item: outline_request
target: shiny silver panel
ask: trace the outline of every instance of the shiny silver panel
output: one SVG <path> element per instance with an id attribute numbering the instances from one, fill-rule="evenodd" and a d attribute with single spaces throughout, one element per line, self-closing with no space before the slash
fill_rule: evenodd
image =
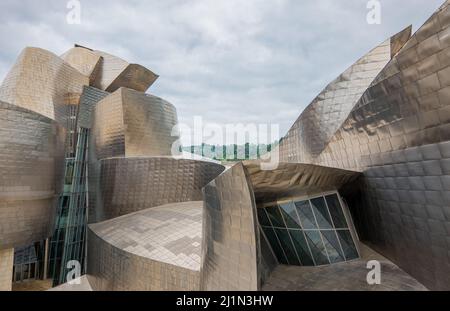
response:
<path id="1" fill-rule="evenodd" d="M 204 188 L 204 211 L 201 280 L 201 290 L 260 290 L 260 280 L 259 271 L 261 259 L 259 247 L 259 231 L 257 226 L 256 207 L 252 190 L 242 163 L 238 163 L 219 176 Z"/>
<path id="2" fill-rule="evenodd" d="M 39 114 L 11 104 L 0 102 L 0 238 L 0 249 L 24 246 L 33 242 L 45 239 L 50 233 L 54 212 L 54 198 L 60 187 L 60 178 L 62 174 L 64 155 L 65 130 L 54 121 Z"/>
<path id="3" fill-rule="evenodd" d="M 391 54 L 405 44 L 411 33 L 411 27 L 409 27 L 398 34 L 387 40 L 372 50 L 360 59 L 326 87 L 302 113 L 284 138 L 279 147 L 281 160 L 285 162 L 310 162 L 323 151 L 330 139 L 342 124 L 350 112 L 374 79 L 385 66 L 391 58 Z"/>
<path id="4" fill-rule="evenodd" d="M 373 243 L 373 247 L 388 257 L 430 289 L 450 289 L 450 259 L 448 255 L 450 248 L 450 185 L 447 181 L 450 177 L 447 163 L 449 155 L 448 141 L 450 137 L 450 35 L 450 10 L 447 3 L 427 21 L 386 67 L 353 110 L 342 127 L 332 139 L 328 147 L 320 157 L 317 162 L 338 167 L 362 170 L 367 180 L 364 188 L 366 207 L 359 222 L 363 236 Z"/>
<path id="5" fill-rule="evenodd" d="M 364 173 L 365 183 L 361 186 L 365 196 L 360 212 L 362 216 L 354 218 L 359 229 L 361 238 L 370 242 L 371 247 L 392 260 L 405 271 L 413 276 L 430 289 L 445 290 L 450 289 L 450 183 L 450 141 L 441 143 L 409 148 L 403 150 L 377 154 L 384 160 L 372 162 Z"/>
<path id="6" fill-rule="evenodd" d="M 125 88 L 121 88 L 105 98 L 96 105 L 93 124 L 93 137 L 95 145 L 96 157 L 99 159 L 122 156 L 130 157 L 135 156 L 152 156 L 171 155 L 172 144 L 180 137 L 172 135 L 172 129 L 177 123 L 177 117 L 176 110 L 173 105 L 157 97 Z"/>
<path id="7" fill-rule="evenodd" d="M 41 114 L 67 127 L 68 117 L 68 96 L 81 95 L 83 86 L 89 84 L 89 78 L 85 76 L 72 67 L 57 56 L 50 52 L 39 48 L 25 48 L 12 68 L 6 77 L 0 89 L 0 100 L 22 107 Z"/>
<path id="8" fill-rule="evenodd" d="M 93 85 L 98 88 L 109 92 L 113 92 L 122 87 L 133 89 L 138 91 L 145 92 L 156 80 L 158 76 L 148 69 L 140 65 L 134 64 L 130 64 L 124 60 L 116 56 L 100 51 L 94 51 L 95 54 L 101 56 L 100 66 Z"/>
<path id="9" fill-rule="evenodd" d="M 166 205 L 152 208 L 89 226 L 88 275 L 89 282 L 94 290 L 199 290 L 200 253 L 202 230 L 202 202 L 187 202 Z"/>
<path id="10" fill-rule="evenodd" d="M 124 87 L 138 91 L 144 92 L 157 80 L 158 76 L 151 71 L 144 67 L 138 64 L 129 64 L 117 78 L 107 87 L 106 91 L 113 92 L 119 88 Z"/>
<path id="11" fill-rule="evenodd" d="M 291 197 L 314 194 L 337 189 L 356 180 L 361 174 L 357 172 L 308 164 L 292 163 L 280 163 L 276 169 L 272 170 L 261 170 L 260 161 L 245 161 L 244 164 L 248 172 L 249 179 L 252 184 L 255 196 L 257 202 L 269 202 Z"/>
<path id="12" fill-rule="evenodd" d="M 145 209 L 169 203 L 202 200 L 201 189 L 225 169 L 222 165 L 209 162 L 181 159 L 175 159 L 167 157 L 134 157 L 132 158 L 113 158 L 101 160 L 100 167 L 99 189 L 100 193 L 96 194 L 97 199 L 96 206 L 96 221 L 101 221 Z"/>
<path id="13" fill-rule="evenodd" d="M 76 46 L 65 53 L 61 56 L 61 60 L 62 59 L 85 76 L 89 77 L 90 85 L 95 81 L 96 75 L 99 69 L 101 61 L 101 56 L 86 48 L 78 47 Z"/>
<path id="14" fill-rule="evenodd" d="M 353 209 L 361 236 L 380 252 L 431 289 L 450 289 L 450 243 L 450 188 L 448 167 L 450 131 L 450 12 L 448 0 L 402 47 L 391 42 L 391 53 L 393 57 L 354 106 L 337 131 L 328 141 L 323 151 L 310 161 L 315 164 L 360 171 L 364 174 L 360 190 L 355 186 L 354 191 L 361 191 L 362 198 Z M 290 145 L 283 152 L 283 156 L 297 153 L 296 145 Z M 300 154 L 309 152 L 307 145 Z M 299 160 L 295 155 L 287 160 Z"/>
<path id="15" fill-rule="evenodd" d="M 447 20 L 448 9 L 445 7 L 436 13 L 414 34 L 401 51 L 397 54 L 376 79 L 374 84 L 368 89 L 346 119 L 342 126 L 331 139 L 328 146 L 316 161 L 316 163 L 330 166 L 356 170 L 364 170 L 374 158 L 384 153 L 402 149 L 445 141 L 450 138 L 449 132 L 450 108 L 449 102 L 450 94 L 450 41 L 448 37 L 450 26 Z"/>

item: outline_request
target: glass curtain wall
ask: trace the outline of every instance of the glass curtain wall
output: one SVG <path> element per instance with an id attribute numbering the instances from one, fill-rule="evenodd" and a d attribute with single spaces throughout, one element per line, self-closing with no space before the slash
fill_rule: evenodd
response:
<path id="1" fill-rule="evenodd" d="M 315 266 L 324 265 L 347 261 L 360 258 L 337 193 L 333 193 L 300 200 L 293 200 L 257 209 L 260 225 L 280 263 L 290 265 Z"/>

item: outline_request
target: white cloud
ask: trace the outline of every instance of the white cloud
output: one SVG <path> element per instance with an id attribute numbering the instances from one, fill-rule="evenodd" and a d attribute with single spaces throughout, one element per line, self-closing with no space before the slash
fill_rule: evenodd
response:
<path id="1" fill-rule="evenodd" d="M 131 0 L 127 1 L 113 0 L 106 1 L 82 0 L 82 25 L 67 25 L 66 20 L 66 1 L 56 0 L 1 0 L 0 5 L 0 78 L 4 77 L 22 48 L 26 46 L 38 46 L 60 54 L 76 43 L 106 51 L 150 68 L 162 76 L 149 91 L 170 101 L 176 106 L 181 121 L 191 123 L 194 115 L 201 115 L 206 122 L 225 123 L 255 122 L 260 123 L 279 123 L 283 135 L 304 108 L 323 87 L 362 55 L 391 35 L 412 23 L 417 29 L 444 0 L 410 0 L 382 1 L 382 25 L 368 25 L 366 21 L 366 0 L 337 1 L 333 0 L 245 0 L 186 1 L 178 0 Z"/>

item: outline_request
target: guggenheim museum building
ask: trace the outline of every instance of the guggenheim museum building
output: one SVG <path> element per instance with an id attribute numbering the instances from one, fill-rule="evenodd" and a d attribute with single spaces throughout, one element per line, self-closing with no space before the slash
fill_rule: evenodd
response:
<path id="1" fill-rule="evenodd" d="M 358 269 L 356 264 L 364 261 L 367 249 L 378 254 L 403 274 L 397 278 L 416 285 L 394 287 L 390 289 L 411 289 L 450 290 L 450 4 L 448 0 L 415 33 L 408 27 L 376 46 L 325 87 L 301 114 L 275 150 L 265 156 L 278 159 L 278 165 L 270 169 L 264 167 L 264 159 L 244 161 L 225 166 L 216 161 L 173 151 L 180 134 L 175 131 L 178 122 L 176 109 L 170 102 L 146 92 L 159 76 L 148 69 L 104 52 L 77 45 L 60 56 L 39 48 L 24 48 L 0 87 L 0 290 L 9 290 L 24 282 L 50 280 L 55 290 L 83 289 L 104 291 L 141 290 L 239 290 L 290 289 L 288 284 L 301 289 L 315 282 L 344 284 L 337 272 L 345 269 L 347 277 Z M 67 283 L 74 274 L 78 282 Z"/>

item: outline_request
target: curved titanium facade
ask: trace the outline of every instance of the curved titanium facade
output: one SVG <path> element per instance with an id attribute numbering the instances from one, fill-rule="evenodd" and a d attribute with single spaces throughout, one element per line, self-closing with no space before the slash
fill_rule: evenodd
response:
<path id="1" fill-rule="evenodd" d="M 407 272 L 431 289 L 450 289 L 450 259 L 448 255 L 450 247 L 450 161 L 450 9 L 447 1 L 413 36 L 380 74 L 358 103 L 317 161 L 321 164 L 363 171 L 366 179 L 363 189 L 365 196 L 365 208 L 358 220 L 362 236 L 373 244 L 375 249 L 392 260 Z"/>
<path id="2" fill-rule="evenodd" d="M 360 236 L 383 255 L 388 257 L 430 289 L 450 289 L 450 260 L 448 256 L 450 233 L 450 100 L 450 12 L 448 0 L 438 10 L 405 44 L 401 44 L 404 40 L 396 36 L 397 44 L 391 42 L 390 49 L 392 58 L 376 77 L 358 101 L 347 114 L 336 132 L 322 143 L 315 156 L 309 158 L 301 155 L 311 153 L 312 148 L 299 136 L 292 138 L 291 132 L 280 145 L 281 157 L 293 162 L 303 160 L 316 164 L 363 172 L 364 178 L 360 183 L 360 190 L 354 189 L 358 194 L 352 199 L 360 208 L 353 206 L 352 210 L 356 216 L 355 220 Z M 308 119 L 301 117 L 296 125 L 297 129 L 309 127 Z M 318 122 L 312 128 L 320 133 L 322 125 Z"/>
<path id="3" fill-rule="evenodd" d="M 202 202 L 186 202 L 159 206 L 89 226 L 88 273 L 89 282 L 94 290 L 181 290 L 186 291 L 199 290 L 200 249 L 202 237 Z"/>
<path id="4" fill-rule="evenodd" d="M 177 116 L 175 107 L 169 103 L 155 96 L 149 95 L 125 88 L 121 88 L 105 98 L 97 104 L 94 115 L 93 138 L 95 141 L 95 148 L 97 159 L 122 156 L 128 157 L 137 156 L 160 156 L 171 155 L 172 144 L 178 139 L 178 136 L 172 136 L 172 130 L 177 123 Z"/>
<path id="5" fill-rule="evenodd" d="M 259 270 L 261 259 L 261 255 L 259 247 L 259 234 L 254 197 L 246 175 L 245 169 L 241 162 L 227 170 L 204 188 L 204 217 L 203 228 L 204 234 L 202 250 L 201 285 L 201 290 L 243 290 L 252 291 L 260 289 L 260 279 Z"/>
<path id="6" fill-rule="evenodd" d="M 17 61 L 6 77 L 0 89 L 0 100 L 22 107 L 41 114 L 66 126 L 68 119 L 68 101 L 72 101 L 72 96 L 80 96 L 83 90 L 83 85 L 89 85 L 89 78 L 79 72 L 54 54 L 45 50 L 37 48 L 25 48 L 22 52 Z"/>
<path id="7" fill-rule="evenodd" d="M 446 7 L 438 12 L 419 29 L 379 75 L 348 116 L 343 124 L 332 138 L 327 148 L 316 162 L 320 164 L 357 170 L 364 170 L 377 155 L 403 149 L 429 144 L 438 143 L 449 139 L 450 106 L 448 100 L 450 93 L 450 38 L 447 34 L 450 30 L 450 26 L 446 16 L 448 11 Z"/>
<path id="8" fill-rule="evenodd" d="M 159 157 L 144 157 L 140 158 L 113 158 L 100 160 L 100 175 L 99 182 L 100 192 L 97 196 L 98 200 L 96 207 L 97 211 L 97 221 L 109 219 L 152 207 L 169 203 L 202 200 L 201 189 L 225 169 L 222 165 L 209 162 Z"/>
<path id="9" fill-rule="evenodd" d="M 279 163 L 277 168 L 272 170 L 265 170 L 261 169 L 261 161 L 245 161 L 244 165 L 247 170 L 250 182 L 251 182 L 255 197 L 257 203 L 274 201 L 296 196 L 309 195 L 339 189 L 343 186 L 351 183 L 357 179 L 361 174 L 357 172 L 344 170 L 330 167 L 326 167 L 309 164 L 293 163 Z"/>
<path id="10" fill-rule="evenodd" d="M 64 155 L 65 130 L 55 122 L 34 112 L 9 104 L 0 102 L 0 165 L 1 169 L 0 182 L 0 249 L 23 246 L 47 238 L 50 233 L 54 212 L 53 200 L 60 187 L 59 179 L 62 175 Z"/>
<path id="11" fill-rule="evenodd" d="M 284 138 L 279 147 L 281 160 L 285 162 L 309 162 L 321 153 L 326 146 L 332 136 L 341 125 L 352 109 L 375 78 L 386 65 L 391 58 L 392 53 L 405 43 L 409 39 L 411 32 L 410 26 L 398 34 L 387 40 L 375 48 L 360 59 L 326 87 L 302 113 Z"/>
<path id="12" fill-rule="evenodd" d="M 155 82 L 158 76 L 148 69 L 140 65 L 135 64 L 131 64 L 120 58 L 101 51 L 94 51 L 95 54 L 101 57 L 100 66 L 93 86 L 105 91 L 112 92 L 116 91 L 119 87 L 126 87 L 137 91 L 144 92 Z"/>
<path id="13" fill-rule="evenodd" d="M 61 60 L 62 59 L 85 76 L 89 77 L 90 85 L 94 82 L 98 71 L 100 66 L 101 56 L 96 54 L 92 51 L 86 48 L 76 46 L 65 53 L 61 56 Z"/>

